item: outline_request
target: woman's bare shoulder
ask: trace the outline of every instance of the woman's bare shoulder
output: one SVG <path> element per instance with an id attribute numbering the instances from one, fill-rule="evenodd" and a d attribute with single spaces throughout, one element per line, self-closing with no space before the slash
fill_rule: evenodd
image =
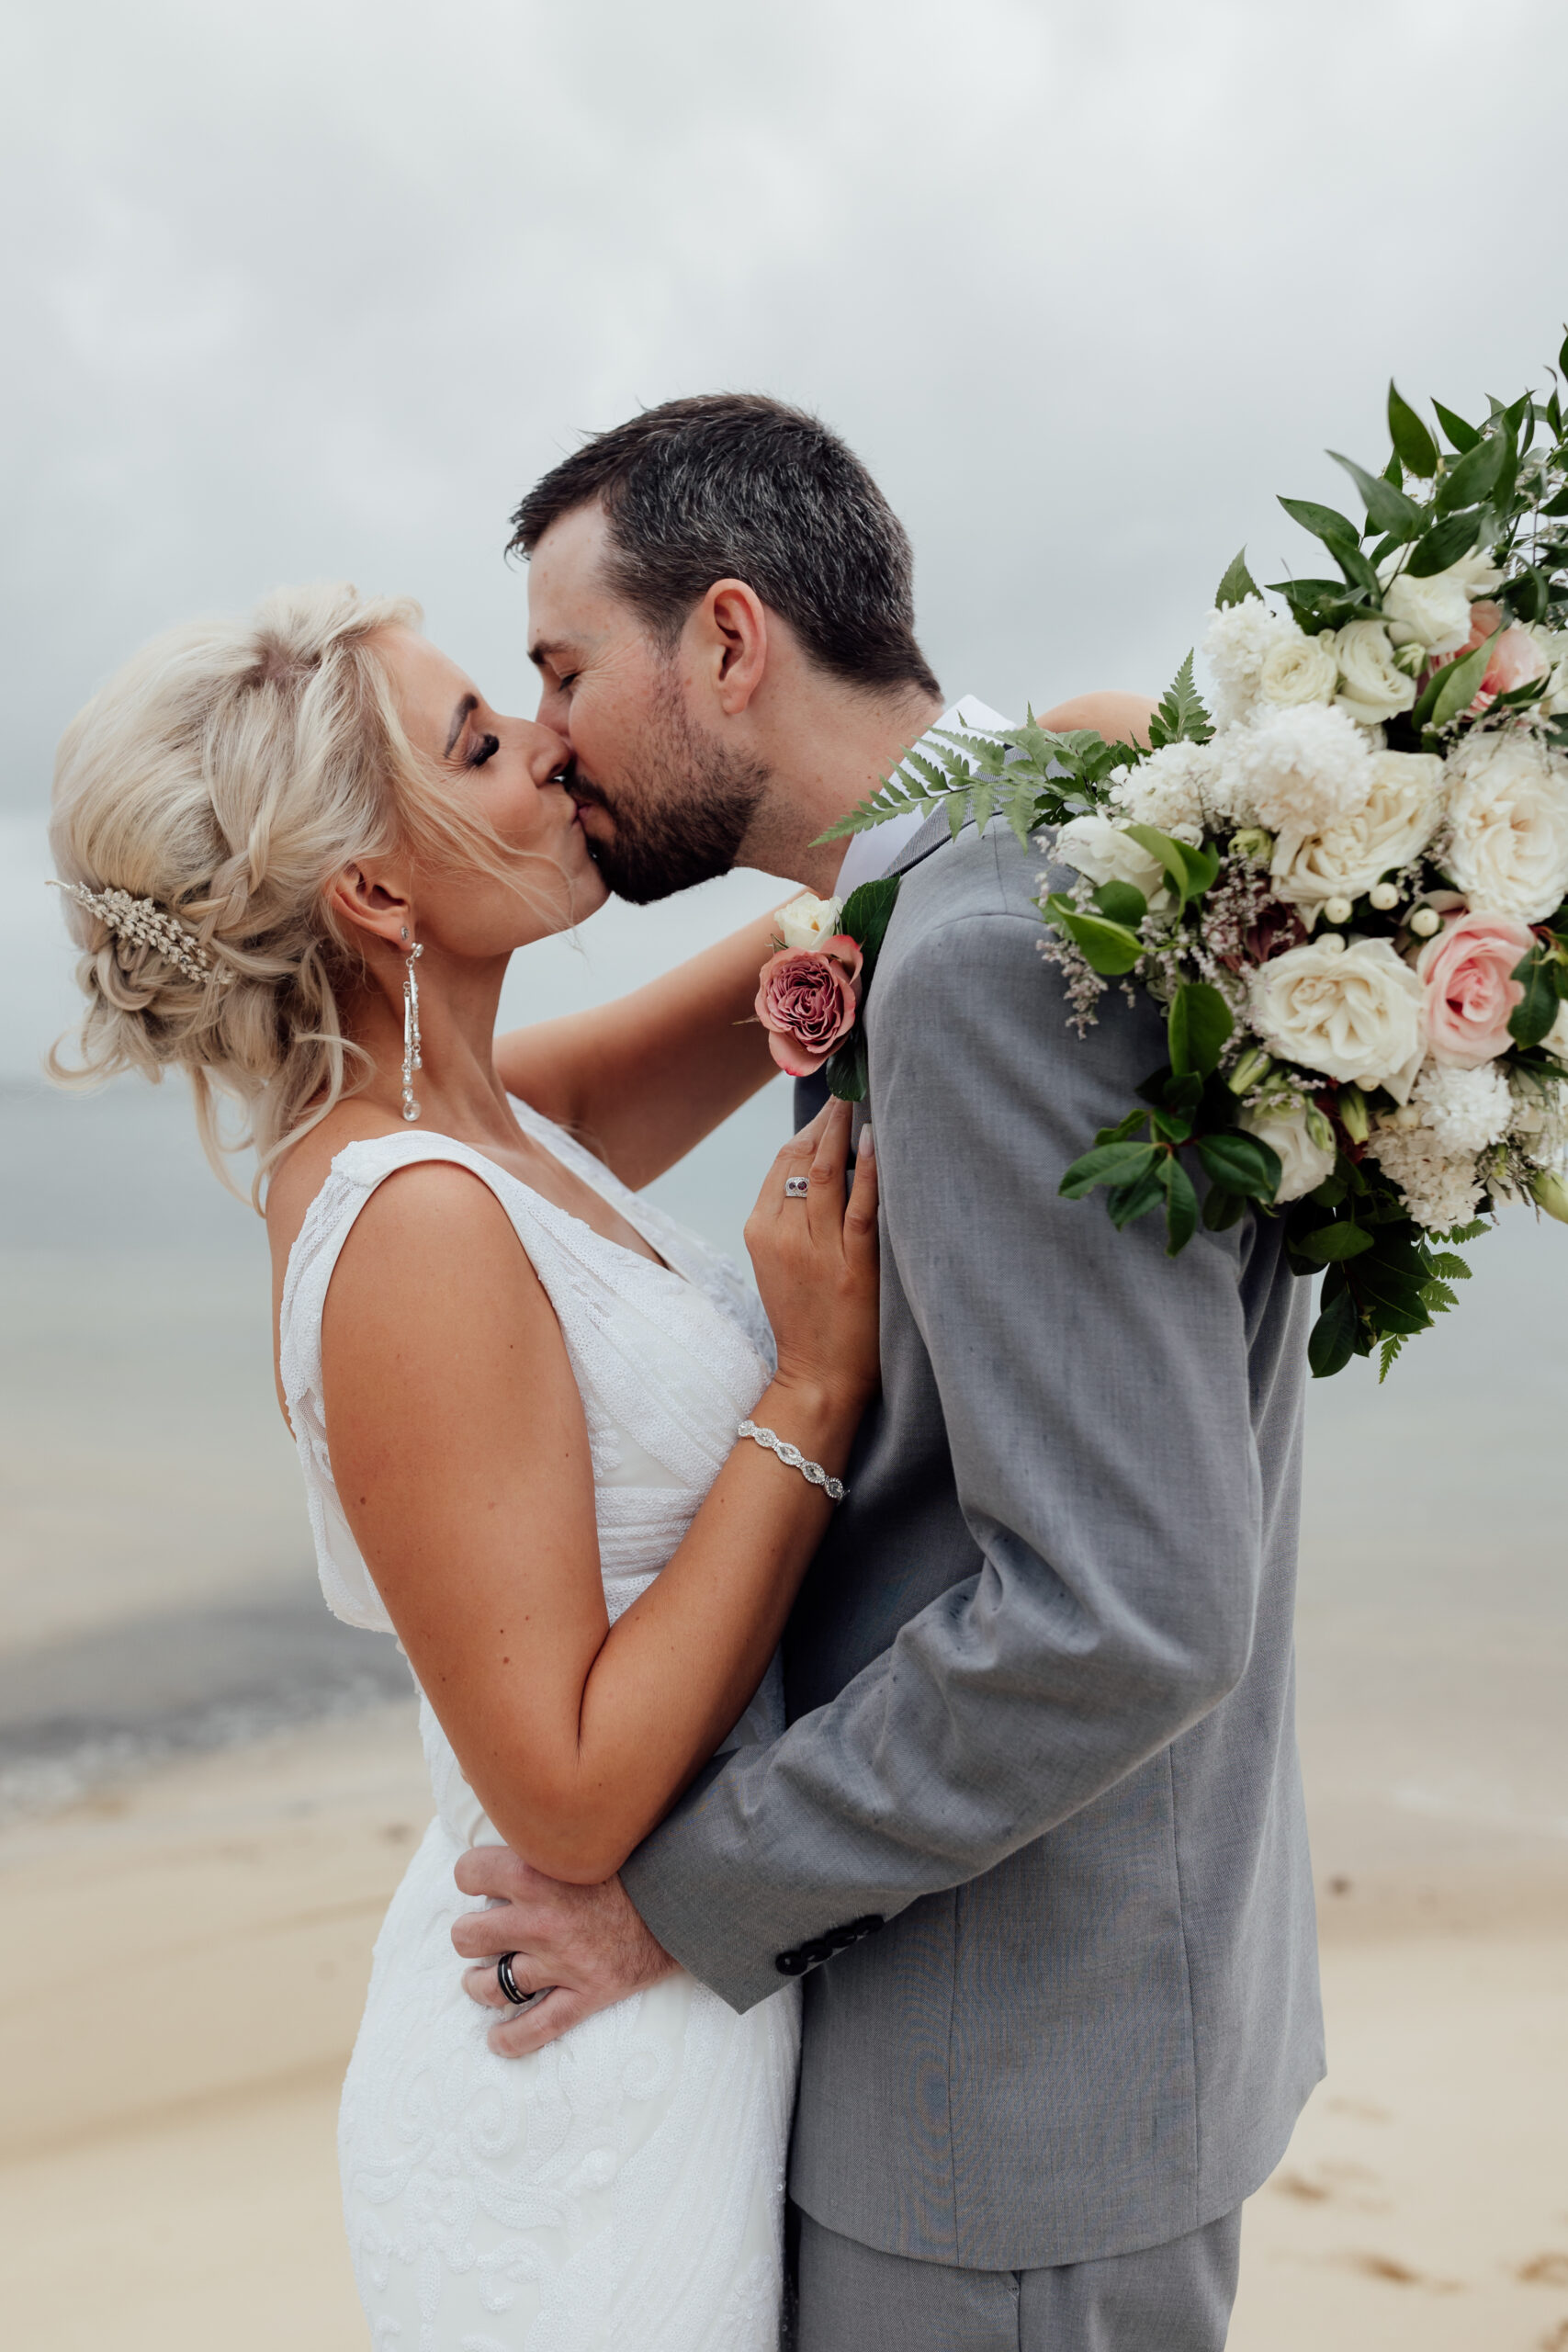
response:
<path id="1" fill-rule="evenodd" d="M 372 1104 L 351 1101 L 341 1103 L 288 1149 L 273 1168 L 267 1182 L 264 1215 L 275 1260 L 286 1261 L 310 1208 L 326 1182 L 335 1158 L 352 1143 L 378 1139 L 402 1131 L 396 1121 Z"/>

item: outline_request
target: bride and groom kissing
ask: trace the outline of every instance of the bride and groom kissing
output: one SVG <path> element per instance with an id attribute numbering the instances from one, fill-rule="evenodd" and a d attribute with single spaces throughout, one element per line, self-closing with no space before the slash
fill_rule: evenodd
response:
<path id="1" fill-rule="evenodd" d="M 1111 995 L 1087 1046 L 1069 1039 L 1061 981 L 1038 955 L 1037 850 L 931 815 L 828 844 L 819 838 L 933 729 L 1001 724 L 979 701 L 945 703 L 913 635 L 908 542 L 861 462 L 817 420 L 758 396 L 674 401 L 588 441 L 523 500 L 513 546 L 529 559 L 529 649 L 543 683 L 536 720 L 507 718 L 418 633 L 415 606 L 337 587 L 276 592 L 248 619 L 173 630 L 100 690 L 62 742 L 51 832 L 86 993 L 80 1067 L 186 1070 L 209 1151 L 218 1099 L 242 1107 L 273 1247 L 280 1399 L 298 1444 L 326 1600 L 351 1623 L 396 1632 L 412 1664 L 438 1811 L 383 1924 L 340 2129 L 345 2218 L 374 2344 L 422 2352 L 774 2352 L 783 2324 L 806 2352 L 1218 2352 L 1235 2289 L 1241 2204 L 1274 2166 L 1322 2064 L 1311 1881 L 1293 1728 L 1292 1613 L 1307 1303 L 1269 1219 L 1250 1215 L 1167 1261 L 1147 1221 L 1123 1234 L 1058 1196 L 1060 1173 L 1162 1055 L 1157 1012 Z M 756 1291 L 642 1192 L 774 1072 L 751 1002 L 775 926 L 758 922 L 612 1007 L 493 1035 L 510 956 L 620 896 L 655 900 L 740 864 L 835 895 L 888 870 L 901 886 L 865 1004 L 866 1115 L 808 1099 L 747 1225 Z M 1147 705 L 1103 694 L 1061 707 L 1046 724 L 1134 728 Z"/>

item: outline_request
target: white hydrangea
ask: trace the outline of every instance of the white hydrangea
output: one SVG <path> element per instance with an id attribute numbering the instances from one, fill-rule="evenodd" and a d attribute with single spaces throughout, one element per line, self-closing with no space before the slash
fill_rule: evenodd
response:
<path id="1" fill-rule="evenodd" d="M 1218 761 L 1209 746 L 1179 741 L 1151 753 L 1111 790 L 1111 802 L 1124 821 L 1145 824 L 1195 845 L 1201 840 Z"/>
<path id="2" fill-rule="evenodd" d="M 1211 616 L 1201 646 L 1214 680 L 1213 707 L 1216 723 L 1222 727 L 1241 723 L 1251 715 L 1258 701 L 1263 669 L 1274 649 L 1301 634 L 1288 616 L 1278 616 L 1257 596 L 1248 596 L 1236 604 L 1215 610 Z"/>
<path id="3" fill-rule="evenodd" d="M 1338 708 L 1310 704 L 1283 711 L 1225 736 L 1216 796 L 1238 822 L 1303 836 L 1318 835 L 1357 815 L 1366 806 L 1374 779 L 1366 732 Z"/>
<path id="4" fill-rule="evenodd" d="M 1420 1110 L 1423 1127 L 1431 1133 L 1445 1156 L 1473 1156 L 1505 1136 L 1513 1122 L 1515 1108 L 1507 1079 L 1493 1063 L 1468 1069 L 1442 1065 L 1429 1059 L 1423 1067 L 1412 1092 L 1411 1102 Z"/>
<path id="5" fill-rule="evenodd" d="M 1411 1218 L 1425 1228 L 1441 1230 L 1464 1222 L 1473 1216 L 1483 1197 L 1473 1153 L 1457 1157 L 1446 1153 L 1434 1132 L 1422 1125 L 1407 1129 L 1383 1118 L 1373 1124 L 1367 1148 L 1393 1181 Z"/>

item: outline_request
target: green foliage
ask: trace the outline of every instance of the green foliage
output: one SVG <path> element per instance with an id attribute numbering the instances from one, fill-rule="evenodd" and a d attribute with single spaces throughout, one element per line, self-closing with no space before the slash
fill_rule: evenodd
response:
<path id="1" fill-rule="evenodd" d="M 1051 893 L 1044 901 L 1043 910 L 1047 921 L 1077 944 L 1094 971 L 1105 978 L 1120 977 L 1133 970 L 1145 952 L 1140 936 L 1124 924 L 1080 910 L 1066 894 Z"/>
<path id="2" fill-rule="evenodd" d="M 1246 552 L 1245 546 L 1233 560 L 1223 577 L 1215 593 L 1214 602 L 1217 608 L 1223 609 L 1261 594 L 1245 561 Z"/>
<path id="3" fill-rule="evenodd" d="M 1441 571 L 1471 551 L 1479 534 L 1481 515 L 1478 509 L 1451 514 L 1425 532 L 1415 545 L 1404 569 L 1413 577 L 1427 577 Z"/>
<path id="4" fill-rule="evenodd" d="M 1437 474 L 1438 463 L 1438 447 L 1424 422 L 1402 397 L 1391 379 L 1388 394 L 1388 423 L 1394 449 L 1405 471 L 1427 481 Z"/>
<path id="5" fill-rule="evenodd" d="M 1172 1001 L 1169 1018 L 1169 1046 L 1172 1069 L 1179 1077 L 1191 1075 L 1207 1078 L 1217 1069 L 1223 1049 L 1235 1029 L 1234 1016 L 1220 991 L 1208 983 L 1195 982 L 1180 986 Z"/>
<path id="6" fill-rule="evenodd" d="M 863 958 L 862 981 L 868 987 L 899 894 L 901 877 L 895 874 L 860 885 L 844 902 L 840 917 L 840 929 L 861 947 Z"/>
<path id="7" fill-rule="evenodd" d="M 1201 897 L 1213 886 L 1219 870 L 1220 859 L 1218 852 L 1183 842 L 1152 827 L 1131 822 L 1123 828 L 1128 836 L 1161 863 L 1183 907 L 1193 898 Z"/>
<path id="8" fill-rule="evenodd" d="M 1453 1282 L 1468 1279 L 1470 1269 L 1444 1242 L 1472 1238 L 1488 1228 L 1483 1219 L 1446 1236 L 1427 1233 L 1412 1222 L 1394 1190 L 1372 1165 L 1340 1156 L 1334 1182 L 1286 1212 L 1286 1248 L 1293 1270 L 1303 1276 L 1325 1269 L 1319 1316 L 1309 1343 L 1309 1361 L 1315 1377 L 1329 1377 L 1356 1356 L 1382 1351 L 1383 1377 L 1406 1340 L 1427 1329 L 1454 1304 Z"/>
<path id="9" fill-rule="evenodd" d="M 1473 448 L 1481 439 L 1480 431 L 1435 399 L 1432 404 L 1445 433 L 1455 451 L 1463 454 Z"/>
<path id="10" fill-rule="evenodd" d="M 1201 745 L 1212 740 L 1214 731 L 1210 716 L 1193 684 L 1193 653 L 1190 650 L 1159 704 L 1150 724 L 1150 749 L 1159 749 L 1177 741 L 1189 741 Z"/>
<path id="11" fill-rule="evenodd" d="M 1543 946 L 1538 942 L 1514 969 L 1512 978 L 1523 988 L 1523 996 L 1508 1018 L 1508 1031 L 1520 1046 L 1528 1048 L 1540 1045 L 1554 1025 L 1561 1004 L 1562 982 L 1568 977 L 1560 948 Z"/>
<path id="12" fill-rule="evenodd" d="M 1382 477 L 1371 474 L 1354 460 L 1332 450 L 1327 454 L 1349 474 L 1362 495 L 1370 526 L 1402 543 L 1416 535 L 1420 524 L 1419 511 L 1412 500 Z"/>
<path id="13" fill-rule="evenodd" d="M 845 901 L 840 915 L 841 931 L 861 946 L 863 956 L 861 981 L 863 1007 L 899 892 L 900 877 L 895 874 L 859 886 Z M 830 1095 L 852 1102 L 864 1101 L 868 1089 L 868 1062 L 863 1023 L 857 1022 L 854 1031 L 824 1066 L 824 1078 Z"/>
<path id="14" fill-rule="evenodd" d="M 1411 713 L 1411 725 L 1425 731 L 1437 731 L 1465 710 L 1480 690 L 1490 658 L 1492 642 L 1502 628 L 1468 654 L 1435 672 Z"/>
<path id="15" fill-rule="evenodd" d="M 1441 477 L 1435 500 L 1439 513 L 1445 514 L 1484 500 L 1497 486 L 1513 447 L 1512 439 L 1505 429 L 1490 429 Z"/>

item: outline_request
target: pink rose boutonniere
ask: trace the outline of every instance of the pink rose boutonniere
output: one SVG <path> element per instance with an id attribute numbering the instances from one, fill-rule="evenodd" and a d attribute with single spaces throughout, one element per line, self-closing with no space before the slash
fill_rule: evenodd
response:
<path id="1" fill-rule="evenodd" d="M 843 1100 L 861 1101 L 866 1092 L 867 1069 L 860 1013 L 897 893 L 899 880 L 894 876 L 860 887 L 844 904 L 806 893 L 781 910 L 776 948 L 761 970 L 754 1012 L 768 1034 L 771 1055 L 783 1071 L 798 1080 L 826 1069 L 829 1091 Z"/>

